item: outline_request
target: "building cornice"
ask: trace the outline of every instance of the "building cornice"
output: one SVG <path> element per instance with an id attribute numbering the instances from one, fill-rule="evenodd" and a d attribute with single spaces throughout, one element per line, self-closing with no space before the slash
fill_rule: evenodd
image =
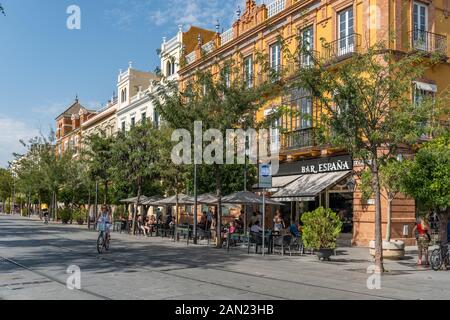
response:
<path id="1" fill-rule="evenodd" d="M 311 7 L 310 11 L 320 7 L 321 0 L 311 0 L 306 2 L 300 1 L 295 3 L 276 15 L 267 19 L 259 25 L 251 29 L 244 32 L 234 39 L 222 46 L 222 45 L 207 55 L 189 64 L 182 67 L 178 72 L 182 78 L 187 74 L 191 73 L 202 65 L 211 61 L 221 55 L 230 51 L 235 51 L 236 47 L 240 46 L 243 42 L 252 41 L 252 38 L 258 38 L 260 32 L 263 32 L 272 25 L 281 25 L 283 19 L 286 19 L 296 11 L 304 7 Z"/>

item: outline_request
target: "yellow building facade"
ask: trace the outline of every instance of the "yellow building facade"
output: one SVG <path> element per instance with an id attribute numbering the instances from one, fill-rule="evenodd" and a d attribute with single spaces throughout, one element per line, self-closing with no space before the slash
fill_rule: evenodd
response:
<path id="1" fill-rule="evenodd" d="M 283 70 L 288 75 L 293 73 L 295 69 L 312 62 L 306 57 L 300 59 L 300 65 L 292 63 L 286 54 L 285 47 L 293 54 L 304 40 L 311 52 L 332 63 L 343 61 L 356 52 L 361 52 L 380 41 L 384 41 L 391 50 L 401 53 L 417 50 L 440 54 L 443 62 L 426 72 L 425 77 L 412 83 L 412 99 L 418 99 L 422 95 L 438 95 L 448 89 L 450 84 L 449 42 L 450 22 L 450 5 L 448 0 L 429 1 L 395 0 L 277 0 L 267 4 L 259 4 L 253 0 L 248 0 L 242 11 L 238 10 L 236 19 L 231 28 L 221 33 L 217 25 L 215 37 L 206 41 L 199 35 L 194 50 L 186 52 L 178 74 L 181 87 L 185 86 L 199 68 L 212 68 L 213 74 L 220 75 L 222 62 L 230 59 L 237 62 L 247 85 L 257 85 L 267 77 L 257 59 L 257 53 L 265 54 L 272 69 Z M 281 105 L 291 105 L 302 113 L 310 114 L 308 118 L 280 119 L 278 124 L 288 131 L 276 137 L 280 147 L 280 158 L 281 162 L 279 176 L 274 177 L 275 194 L 281 195 L 298 185 L 310 184 L 316 193 L 298 195 L 279 199 L 287 203 L 284 209 L 291 216 L 291 220 L 298 219 L 298 215 L 319 205 L 327 206 L 337 211 L 346 222 L 353 245 L 367 245 L 374 237 L 374 219 L 375 213 L 373 201 L 363 201 L 357 187 L 352 189 L 351 185 L 358 184 L 351 172 L 361 166 L 356 159 L 352 159 L 342 150 L 336 150 L 317 145 L 314 138 L 314 128 L 320 111 L 300 89 L 294 96 L 270 99 L 257 115 L 257 120 L 262 120 L 275 108 Z M 412 231 L 415 220 L 415 201 L 399 196 L 392 204 L 392 237 L 410 244 L 414 242 Z M 383 199 L 382 207 L 383 223 L 383 235 L 386 231 L 387 202 Z M 331 169 L 322 175 L 307 175 L 319 167 Z"/>

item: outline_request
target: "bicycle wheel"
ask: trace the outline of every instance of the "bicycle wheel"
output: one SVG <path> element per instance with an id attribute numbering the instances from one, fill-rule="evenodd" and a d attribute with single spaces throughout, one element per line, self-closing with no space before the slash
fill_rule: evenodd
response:
<path id="1" fill-rule="evenodd" d="M 440 270 L 442 266 L 443 260 L 441 254 L 441 250 L 439 249 L 434 249 L 430 257 L 430 263 L 433 270 L 436 271 Z"/>
<path id="2" fill-rule="evenodd" d="M 110 239 L 108 235 L 107 238 L 105 242 L 105 245 L 104 246 L 107 251 L 109 251 L 110 247 Z"/>
<path id="3" fill-rule="evenodd" d="M 100 255 L 103 251 L 104 245 L 104 239 L 103 232 L 101 232 L 98 238 L 97 243 L 97 250 Z"/>

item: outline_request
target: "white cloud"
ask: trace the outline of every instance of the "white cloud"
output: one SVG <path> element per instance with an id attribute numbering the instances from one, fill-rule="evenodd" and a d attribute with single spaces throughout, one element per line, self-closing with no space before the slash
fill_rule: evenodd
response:
<path id="1" fill-rule="evenodd" d="M 32 138 L 39 135 L 39 130 L 32 128 L 24 122 L 5 117 L 0 115 L 0 128 L 1 132 L 0 137 L 0 167 L 5 167 L 8 165 L 8 161 L 11 161 L 13 157 L 13 153 L 20 153 L 25 151 L 24 147 L 23 147 L 19 141 L 23 139 L 26 143 L 30 138 Z"/>
<path id="2" fill-rule="evenodd" d="M 115 7 L 105 11 L 105 16 L 115 25 L 120 29 L 129 29 L 135 21 L 140 21 L 145 20 L 149 25 L 158 27 L 166 25 L 172 30 L 176 30 L 179 23 L 188 26 L 193 25 L 213 30 L 218 19 L 225 29 L 230 28 L 232 23 L 236 18 L 236 10 L 239 3 L 243 12 L 245 5 L 245 0 L 144 0 L 126 0 L 117 0 Z M 257 3 L 262 3 L 262 0 L 258 0 Z"/>

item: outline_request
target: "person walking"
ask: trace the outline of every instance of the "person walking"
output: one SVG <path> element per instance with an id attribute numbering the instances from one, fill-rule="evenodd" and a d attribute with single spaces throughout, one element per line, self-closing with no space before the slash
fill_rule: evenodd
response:
<path id="1" fill-rule="evenodd" d="M 429 265 L 428 252 L 429 244 L 430 246 L 431 237 L 429 233 L 430 228 L 427 222 L 427 220 L 422 217 L 420 217 L 413 230 L 414 233 L 417 241 L 418 250 L 419 256 L 418 261 L 418 265 L 422 265 L 423 260 L 422 259 L 424 255 L 425 257 L 425 262 L 424 264 L 428 266 Z"/>

